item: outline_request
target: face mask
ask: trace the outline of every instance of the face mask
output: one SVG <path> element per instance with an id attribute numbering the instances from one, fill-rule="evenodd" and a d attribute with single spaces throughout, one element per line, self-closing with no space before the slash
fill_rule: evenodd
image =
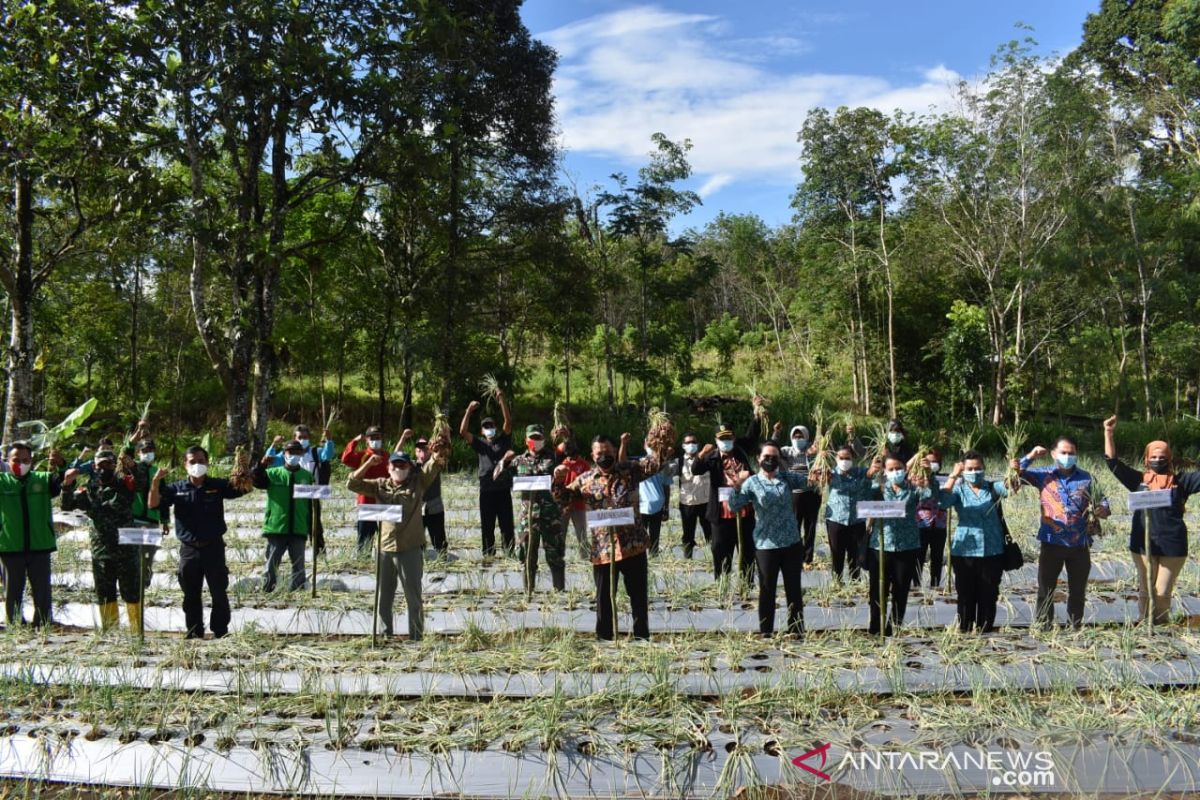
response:
<path id="1" fill-rule="evenodd" d="M 892 431 L 887 434 L 887 439 L 889 443 L 894 445 L 898 444 L 903 441 L 904 435 L 900 432 L 896 431 Z"/>
<path id="2" fill-rule="evenodd" d="M 112 481 L 115 475 L 115 468 L 111 467 L 99 467 L 95 470 L 97 475 L 101 481 L 106 483 Z"/>
<path id="3" fill-rule="evenodd" d="M 929 468 L 932 472 L 936 473 L 940 468 L 940 462 L 935 461 L 931 461 L 929 464 Z"/>
<path id="4" fill-rule="evenodd" d="M 1077 462 L 1077 458 L 1076 454 L 1059 454 L 1055 456 L 1055 460 L 1059 467 L 1065 469 L 1069 469 L 1075 466 Z"/>
<path id="5" fill-rule="evenodd" d="M 14 462 L 9 463 L 14 475 L 20 477 L 26 475 L 30 471 L 31 465 L 30 463 L 22 462 Z"/>
<path id="6" fill-rule="evenodd" d="M 689 455 L 693 455 L 697 453 L 699 449 L 698 443 L 684 443 L 683 448 L 684 452 Z"/>
<path id="7" fill-rule="evenodd" d="M 141 462 L 147 464 L 153 463 L 155 459 L 155 452 L 143 452 L 140 457 Z"/>
<path id="8" fill-rule="evenodd" d="M 775 456 L 765 456 L 759 460 L 760 465 L 763 470 L 767 472 L 773 472 L 777 470 L 779 465 L 779 458 Z"/>
<path id="9" fill-rule="evenodd" d="M 973 470 L 969 471 L 964 471 L 963 474 L 964 479 L 969 483 L 977 486 L 982 484 L 984 480 L 984 473 L 979 470 Z"/>
<path id="10" fill-rule="evenodd" d="M 545 444 L 544 439 L 536 439 L 530 438 L 525 440 L 528 449 L 533 452 L 540 452 L 543 448 Z"/>
<path id="11" fill-rule="evenodd" d="M 311 443 L 309 438 L 304 438 L 299 440 L 300 445 L 307 450 L 310 446 Z"/>
<path id="12" fill-rule="evenodd" d="M 368 444 L 369 448 L 376 450 L 381 450 L 383 447 L 383 443 L 381 439 L 369 439 Z"/>
<path id="13" fill-rule="evenodd" d="M 842 472 L 849 472 L 853 466 L 853 461 L 850 459 L 838 459 L 836 463 L 837 469 Z"/>
<path id="14" fill-rule="evenodd" d="M 1148 466 L 1150 470 L 1158 474 L 1166 474 L 1169 470 L 1167 459 L 1156 458 L 1148 460 Z"/>
<path id="15" fill-rule="evenodd" d="M 612 454 L 606 453 L 597 457 L 595 460 L 597 467 L 606 470 L 611 469 L 615 462 L 615 458 Z"/>
<path id="16" fill-rule="evenodd" d="M 793 438 L 791 441 L 792 445 L 795 450 L 803 450 L 807 447 L 808 443 L 807 439 L 799 438 Z"/>
<path id="17" fill-rule="evenodd" d="M 719 439 L 717 442 L 719 450 L 724 453 L 727 453 L 732 451 L 734 444 L 732 440 Z"/>
<path id="18" fill-rule="evenodd" d="M 390 470 L 390 474 L 393 480 L 399 483 L 403 483 L 407 479 L 411 470 L 407 469 L 394 469 L 394 468 Z"/>
<path id="19" fill-rule="evenodd" d="M 483 437 L 490 439 L 495 437 L 497 429 L 493 427 L 482 428 Z"/>
<path id="20" fill-rule="evenodd" d="M 900 484 L 905 480 L 906 474 L 906 469 L 887 470 L 887 477 L 890 483 L 895 484 Z"/>
<path id="21" fill-rule="evenodd" d="M 201 463 L 192 463 L 187 466 L 187 471 L 190 477 L 199 478 L 206 476 L 208 469 L 208 465 Z"/>
<path id="22" fill-rule="evenodd" d="M 302 460 L 302 456 L 297 454 L 285 454 L 284 459 L 285 466 L 290 467 L 299 467 Z"/>

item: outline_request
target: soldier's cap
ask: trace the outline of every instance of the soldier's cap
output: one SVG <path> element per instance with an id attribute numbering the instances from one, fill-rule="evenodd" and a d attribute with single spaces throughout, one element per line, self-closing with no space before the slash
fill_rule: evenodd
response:
<path id="1" fill-rule="evenodd" d="M 411 464 L 412 460 L 408 453 L 403 451 L 392 452 L 389 458 L 389 463 L 400 463 Z"/>
<path id="2" fill-rule="evenodd" d="M 542 425 L 534 423 L 527 426 L 525 434 L 527 438 L 534 436 L 535 434 L 544 438 L 544 429 Z"/>
<path id="3" fill-rule="evenodd" d="M 495 427 L 496 425 L 494 418 L 490 417 L 487 417 L 481 420 L 481 427 Z"/>
<path id="4" fill-rule="evenodd" d="M 718 428 L 716 435 L 717 438 L 733 437 L 734 435 L 733 431 L 727 425 L 723 425 Z"/>
<path id="5" fill-rule="evenodd" d="M 372 425 L 366 429 L 365 434 L 367 437 L 378 436 L 382 436 L 382 429 L 376 425 Z"/>
<path id="6" fill-rule="evenodd" d="M 98 464 L 106 461 L 113 462 L 115 465 L 117 459 L 116 454 L 110 450 L 101 450 L 96 453 L 94 457 L 94 463 Z"/>
<path id="7" fill-rule="evenodd" d="M 304 452 L 305 448 L 303 444 L 298 440 L 294 439 L 287 442 L 283 448 L 285 452 Z"/>
<path id="8" fill-rule="evenodd" d="M 153 440 L 148 438 L 142 440 L 138 443 L 137 448 L 140 451 L 154 451 L 156 448 Z"/>

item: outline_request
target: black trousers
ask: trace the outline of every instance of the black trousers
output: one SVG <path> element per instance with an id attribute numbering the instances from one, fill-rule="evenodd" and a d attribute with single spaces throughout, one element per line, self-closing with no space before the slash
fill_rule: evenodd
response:
<path id="1" fill-rule="evenodd" d="M 818 515 L 821 504 L 821 495 L 816 492 L 794 492 L 793 497 L 793 505 L 803 544 L 805 564 L 812 564 L 815 557 L 815 543 Z"/>
<path id="2" fill-rule="evenodd" d="M 484 555 L 496 555 L 495 528 L 499 524 L 505 552 L 512 553 L 515 547 L 514 534 L 514 521 L 511 494 L 506 491 L 481 491 L 479 497 L 481 521 L 482 550 Z"/>
<path id="3" fill-rule="evenodd" d="M 357 540 L 357 548 L 360 555 L 374 552 L 373 544 L 374 538 L 378 530 L 378 522 L 373 520 L 369 521 L 360 520 L 356 522 Z"/>
<path id="4" fill-rule="evenodd" d="M 649 639 L 648 598 L 648 555 L 643 553 L 637 556 L 619 560 L 615 566 L 617 575 L 623 578 L 625 589 L 630 601 L 633 619 L 633 637 L 641 639 Z M 596 589 L 596 637 L 602 640 L 612 640 L 616 631 L 616 625 L 613 611 L 611 564 L 593 565 L 593 572 Z"/>
<path id="5" fill-rule="evenodd" d="M 747 585 L 752 585 L 756 568 L 755 549 L 753 538 L 754 516 L 751 514 L 741 519 L 741 530 L 739 542 L 738 523 L 737 519 L 721 519 L 713 528 L 712 550 L 714 569 L 714 577 L 719 580 L 721 576 L 732 571 L 733 554 L 735 550 L 739 551 L 739 568 Z"/>
<path id="6" fill-rule="evenodd" d="M 905 616 L 908 594 L 916 568 L 919 549 L 892 552 L 883 553 L 883 592 L 889 603 L 888 618 L 886 625 L 885 634 L 890 636 L 893 632 L 893 627 L 901 624 Z M 881 627 L 879 551 L 868 548 L 866 556 L 866 565 L 869 577 L 870 633 L 879 634 Z"/>
<path id="7" fill-rule="evenodd" d="M 980 557 L 952 556 L 951 562 L 958 599 L 957 603 L 960 631 L 965 632 L 976 630 L 986 633 L 994 630 L 997 605 L 1001 580 L 1003 573 L 1003 555 Z"/>
<path id="8" fill-rule="evenodd" d="M 1043 543 L 1039 552 L 1038 575 L 1037 618 L 1042 625 L 1051 625 L 1054 621 L 1054 594 L 1059 576 L 1065 567 L 1067 575 L 1068 589 L 1067 609 L 1069 622 L 1074 629 L 1081 626 L 1084 612 L 1087 582 L 1091 566 L 1090 549 L 1086 546 L 1074 547 Z"/>
<path id="9" fill-rule="evenodd" d="M 433 547 L 442 555 L 447 554 L 448 544 L 445 529 L 445 512 L 438 512 L 430 514 L 422 514 L 423 525 Z"/>
<path id="10" fill-rule="evenodd" d="M 26 581 L 30 585 L 34 606 L 33 626 L 39 626 L 50 623 L 52 615 L 51 580 L 51 552 L 25 554 L 21 553 L 1 554 L 0 559 L 4 566 L 6 598 L 6 619 L 9 627 L 24 624 L 23 613 L 23 604 Z"/>
<path id="11" fill-rule="evenodd" d="M 183 606 L 188 638 L 202 638 L 205 630 L 203 614 L 202 587 L 206 582 L 211 598 L 212 608 L 209 626 L 215 636 L 224 636 L 228 631 L 231 615 L 231 611 L 227 592 L 229 580 L 224 540 L 215 540 L 201 547 L 191 543 L 183 542 L 180 547 L 178 579 L 183 593 Z"/>
<path id="12" fill-rule="evenodd" d="M 832 573 L 835 580 L 841 581 L 845 565 L 849 564 L 849 578 L 853 580 L 859 578 L 865 542 L 867 541 L 865 523 L 861 522 L 850 525 L 846 525 L 827 519 L 826 524 L 832 562 Z"/>
<path id="13" fill-rule="evenodd" d="M 759 581 L 759 592 L 758 609 L 760 634 L 773 635 L 776 610 L 777 582 L 782 573 L 787 606 L 788 618 L 788 633 L 799 635 L 803 633 L 803 599 L 802 584 L 804 547 L 802 542 L 787 547 L 755 550 Z"/>
<path id="14" fill-rule="evenodd" d="M 917 570 L 914 580 L 915 585 L 920 585 L 921 573 L 927 561 L 929 564 L 929 586 L 935 587 L 940 586 L 942 571 L 944 565 L 947 533 L 944 527 L 920 528 L 921 548 Z"/>
<path id="15" fill-rule="evenodd" d="M 687 505 L 680 504 L 679 508 L 683 530 L 682 542 L 685 558 L 692 558 L 696 544 L 695 535 L 697 523 L 701 527 L 704 538 L 706 544 L 711 544 L 712 538 L 711 525 L 706 514 L 707 504 Z"/>
<path id="16" fill-rule="evenodd" d="M 651 556 L 658 556 L 660 545 L 661 528 L 667 510 L 664 508 L 655 513 L 649 514 L 642 514 L 641 518 L 646 528 L 650 543 L 649 552 Z"/>

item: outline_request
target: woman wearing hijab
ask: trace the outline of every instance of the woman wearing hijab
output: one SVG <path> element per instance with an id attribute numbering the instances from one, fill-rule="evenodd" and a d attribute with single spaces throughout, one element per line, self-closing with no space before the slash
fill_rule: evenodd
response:
<path id="1" fill-rule="evenodd" d="M 1146 445 L 1143 454 L 1143 471 L 1139 471 L 1121 461 L 1117 456 L 1115 440 L 1116 416 L 1111 416 L 1104 424 L 1106 462 L 1113 474 L 1129 491 L 1172 490 L 1172 505 L 1140 511 L 1133 514 L 1129 549 L 1138 573 L 1140 619 L 1148 616 L 1150 590 L 1153 586 L 1153 623 L 1168 622 L 1173 589 L 1187 557 L 1188 534 L 1184 518 L 1185 504 L 1190 495 L 1200 490 L 1200 471 L 1176 473 L 1173 468 L 1173 454 L 1167 441 L 1153 441 Z M 1147 519 L 1150 526 L 1149 537 L 1150 551 L 1148 560 L 1145 552 Z"/>

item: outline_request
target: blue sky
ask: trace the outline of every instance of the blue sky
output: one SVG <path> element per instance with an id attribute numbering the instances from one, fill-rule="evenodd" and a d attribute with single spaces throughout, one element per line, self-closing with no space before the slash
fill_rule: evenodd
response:
<path id="1" fill-rule="evenodd" d="M 561 143 L 566 151 L 563 176 L 588 197 L 617 170 L 633 176 L 648 157 L 651 134 L 660 130 L 673 139 L 692 139 L 693 187 L 705 203 L 676 227 L 702 226 L 719 212 L 756 213 L 772 225 L 790 220 L 790 196 L 801 174 L 796 134 L 809 107 L 865 104 L 889 112 L 897 108 L 920 113 L 949 108 L 954 82 L 980 78 L 998 44 L 1025 35 L 1013 26 L 1019 21 L 1032 26 L 1041 52 L 1065 54 L 1079 44 L 1085 15 L 1099 6 L 1099 0 L 843 0 L 839 2 L 713 2 L 709 1 L 640 3 L 615 0 L 527 0 L 521 14 L 531 32 L 560 51 L 555 93 Z"/>

